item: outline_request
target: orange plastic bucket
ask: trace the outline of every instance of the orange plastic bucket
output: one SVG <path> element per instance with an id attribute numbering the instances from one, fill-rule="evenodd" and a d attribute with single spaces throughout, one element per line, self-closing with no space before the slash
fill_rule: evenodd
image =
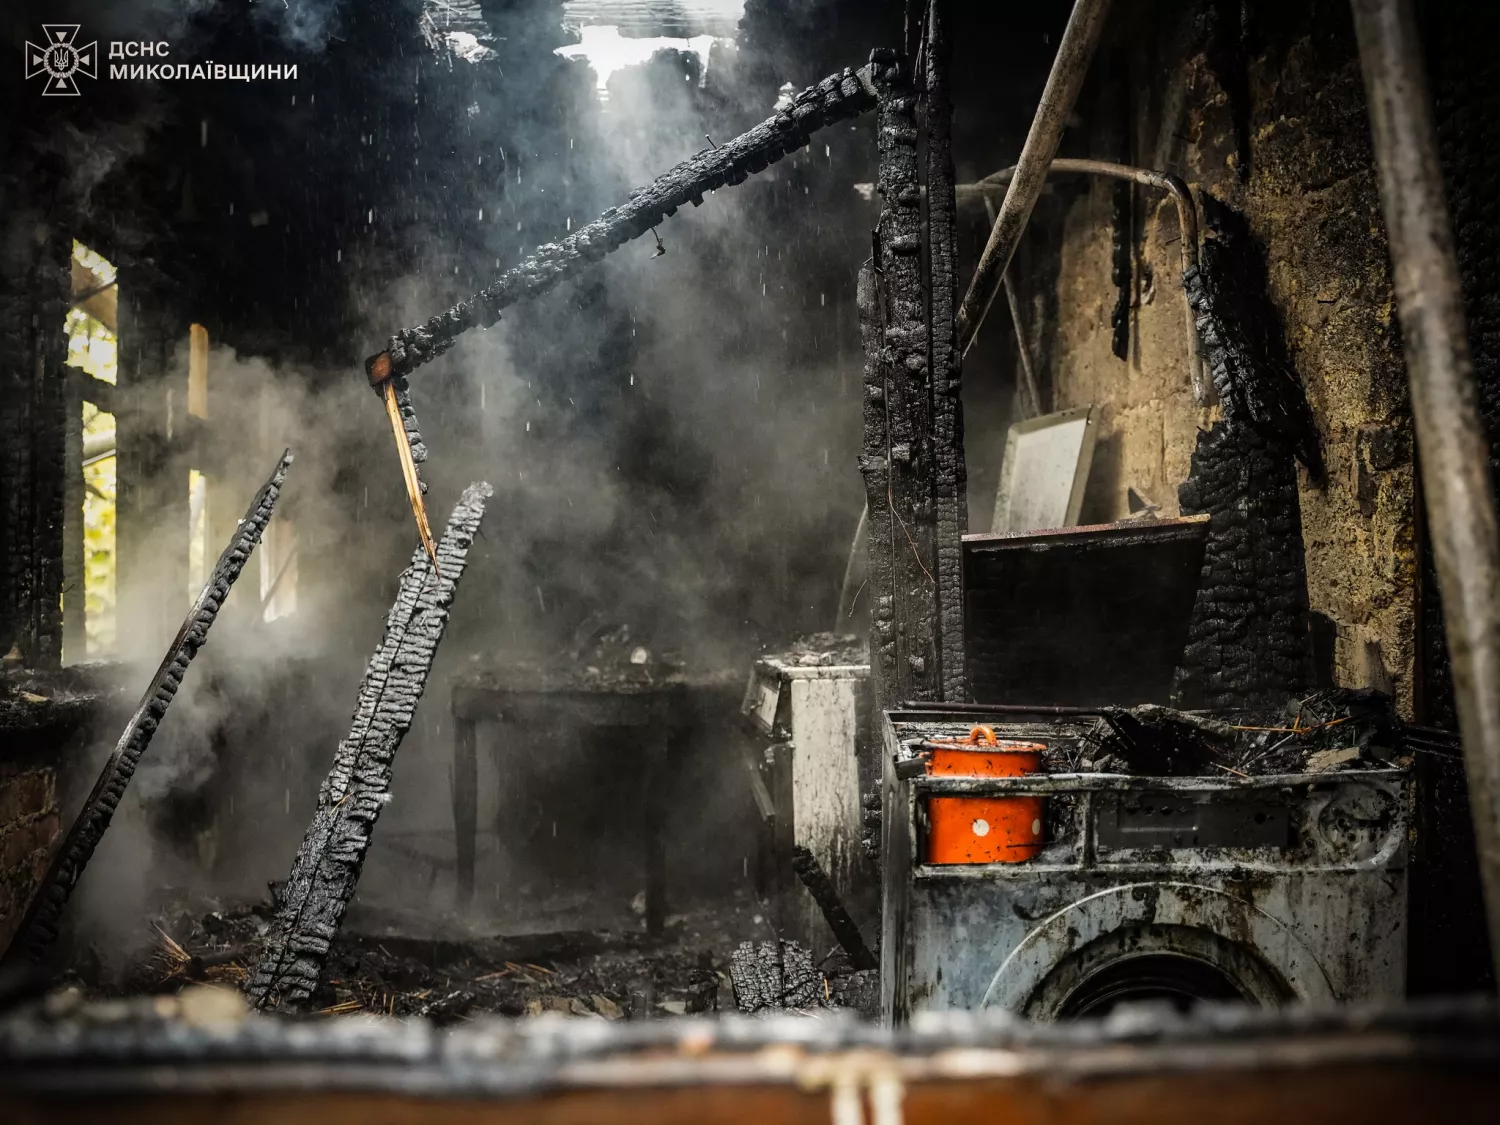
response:
<path id="1" fill-rule="evenodd" d="M 1011 797 L 931 797 L 928 803 L 929 827 L 926 862 L 936 865 L 1023 862 L 1039 855 L 1043 842 L 1045 798 L 1038 796 Z M 1045 747 L 1036 743 L 1000 742 L 988 727 L 974 727 L 967 740 L 931 750 L 928 774 L 967 777 L 1016 777 L 1039 772 Z"/>

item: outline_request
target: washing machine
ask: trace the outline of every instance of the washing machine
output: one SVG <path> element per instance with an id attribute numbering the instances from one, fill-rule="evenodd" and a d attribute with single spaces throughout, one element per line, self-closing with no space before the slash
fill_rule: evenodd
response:
<path id="1" fill-rule="evenodd" d="M 1265 1005 L 1399 999 L 1405 988 L 1411 779 L 1402 765 L 1268 776 L 1145 776 L 1079 772 L 1093 718 L 1058 707 L 1032 718 L 1014 706 L 977 713 L 891 712 L 883 725 L 882 924 L 882 1016 L 897 1025 L 922 1010 L 998 1008 L 1041 1021 L 1102 1015 L 1124 1001 L 1166 1001 L 1182 1008 L 1209 999 Z M 1020 861 L 931 864 L 928 839 L 931 801 L 947 797 L 1044 798 L 1035 825 L 1037 842 Z M 1045 745 L 1044 768 L 1026 777 L 930 777 L 917 764 L 922 743 L 963 738 L 977 721 L 991 725 L 999 738 Z M 974 832 L 989 831 L 977 817 Z"/>

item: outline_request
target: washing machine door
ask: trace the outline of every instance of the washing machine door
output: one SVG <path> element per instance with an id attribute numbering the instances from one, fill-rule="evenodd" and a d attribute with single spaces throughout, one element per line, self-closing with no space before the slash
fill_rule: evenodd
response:
<path id="1" fill-rule="evenodd" d="M 1009 954 L 993 978 L 982 1003 L 1036 1019 L 1051 1020 L 1101 1015 L 1123 1000 L 1166 1000 L 1183 1007 L 1197 1000 L 1237 1000 L 1270 1007 L 1293 1001 L 1331 1001 L 1335 997 L 1326 975 L 1309 948 L 1287 926 L 1248 901 L 1216 889 L 1187 883 L 1149 882 L 1110 888 L 1083 898 L 1044 920 Z"/>

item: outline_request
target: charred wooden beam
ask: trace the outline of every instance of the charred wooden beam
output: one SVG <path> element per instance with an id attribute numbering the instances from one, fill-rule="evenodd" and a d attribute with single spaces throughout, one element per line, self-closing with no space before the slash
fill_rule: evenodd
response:
<path id="1" fill-rule="evenodd" d="M 838 942 L 848 955 L 852 966 L 858 970 L 877 968 L 877 962 L 864 940 L 859 928 L 839 898 L 828 876 L 810 850 L 798 844 L 793 850 L 792 859 L 793 869 L 818 906 Z"/>
<path id="2" fill-rule="evenodd" d="M 933 527 L 932 437 L 928 355 L 927 301 L 922 272 L 922 209 L 918 167 L 916 97 L 907 74 L 891 52 L 873 52 L 870 72 L 878 93 L 878 189 L 884 201 L 877 232 L 883 313 L 878 363 L 885 391 L 888 477 L 885 495 L 871 498 L 871 511 L 884 504 L 891 520 L 892 586 L 874 589 L 877 613 L 888 607 L 893 616 L 895 649 L 894 692 L 881 701 L 938 698 L 936 625 L 937 585 Z M 872 535 L 871 552 L 882 549 Z"/>
<path id="3" fill-rule="evenodd" d="M 951 53 L 946 0 L 929 0 L 925 60 L 926 112 L 926 185 L 930 308 L 929 341 L 934 502 L 936 526 L 936 565 L 941 699 L 961 702 L 967 695 L 964 651 L 961 537 L 967 529 L 966 470 L 961 392 L 961 356 L 957 342 L 957 250 L 955 176 L 951 145 L 952 104 L 948 77 Z"/>
<path id="4" fill-rule="evenodd" d="M 223 604 L 270 519 L 293 457 L 289 450 L 284 452 L 270 477 L 256 495 L 214 567 L 62 845 L 49 866 L 11 948 L 37 959 L 58 933 L 59 919 L 77 882 L 108 827 L 122 795 L 183 680 L 187 668 L 201 647 Z"/>
<path id="5" fill-rule="evenodd" d="M 290 877 L 281 891 L 259 964 L 246 989 L 258 1008 L 294 1004 L 309 997 L 319 982 L 329 950 L 358 882 L 379 812 L 388 798 L 395 753 L 411 724 L 448 619 L 448 611 L 492 488 L 483 482 L 471 484 L 461 496 L 436 550 L 437 568 L 421 547 L 402 577 L 380 646 L 371 658 L 359 692 L 350 733 L 337 747 L 332 767 L 319 792 L 317 809 L 294 861 Z"/>
<path id="6" fill-rule="evenodd" d="M 504 308 L 545 292 L 663 221 L 684 204 L 701 205 L 704 194 L 725 185 L 735 185 L 806 144 L 811 133 L 824 126 L 860 115 L 874 107 L 876 97 L 866 74 L 847 68 L 796 94 L 788 107 L 733 140 L 698 153 L 632 193 L 626 204 L 606 210 L 599 218 L 559 243 L 545 244 L 521 264 L 505 272 L 489 286 L 419 326 L 399 332 L 388 341 L 386 350 L 368 359 L 365 367 L 373 385 L 393 376 L 406 375 L 450 349 L 459 335 L 471 327 L 494 325 Z"/>

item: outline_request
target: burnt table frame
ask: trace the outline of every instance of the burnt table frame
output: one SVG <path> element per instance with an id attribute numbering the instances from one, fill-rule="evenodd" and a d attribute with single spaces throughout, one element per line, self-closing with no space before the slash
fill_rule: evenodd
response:
<path id="1" fill-rule="evenodd" d="M 581 726 L 625 729 L 633 734 L 628 743 L 639 748 L 643 798 L 640 809 L 646 882 L 645 922 L 650 935 L 664 932 L 667 907 L 664 827 L 668 812 L 665 801 L 666 784 L 685 754 L 692 730 L 709 718 L 712 710 L 731 715 L 736 691 L 727 684 L 686 682 L 668 679 L 652 684 L 629 683 L 600 686 L 564 685 L 555 687 L 457 681 L 451 691 L 451 713 L 455 731 L 452 792 L 455 838 L 458 906 L 468 906 L 473 900 L 478 831 L 478 725 L 485 721 L 505 727 L 541 726 L 564 714 Z"/>

